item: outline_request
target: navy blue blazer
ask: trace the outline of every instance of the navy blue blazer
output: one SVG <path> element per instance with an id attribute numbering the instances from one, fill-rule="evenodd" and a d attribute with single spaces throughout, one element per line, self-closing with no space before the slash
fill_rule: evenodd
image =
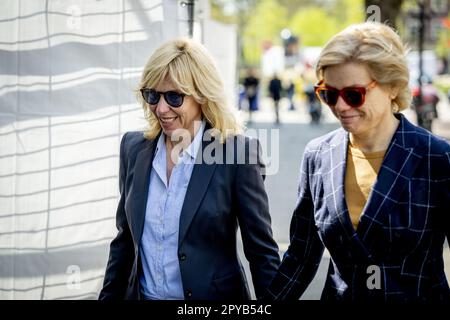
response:
<path id="1" fill-rule="evenodd" d="M 449 143 L 412 124 L 402 115 L 398 113 L 399 125 L 391 141 L 356 230 L 352 226 L 345 199 L 344 186 L 348 140 L 348 133 L 341 128 L 310 142 L 306 148 L 301 167 L 298 201 L 290 225 L 290 244 L 277 273 L 267 291 L 267 299 L 298 299 L 309 285 L 317 270 L 325 247 L 330 251 L 331 258 L 324 289 L 321 298 L 325 300 L 374 300 L 378 301 L 422 299 L 429 300 L 449 299 L 450 291 L 444 271 L 443 246 L 445 238 L 450 236 L 450 147 Z"/>
<path id="2" fill-rule="evenodd" d="M 259 141 L 241 136 L 234 137 L 221 144 L 208 135 L 209 124 L 206 125 L 201 150 L 217 156 L 217 162 L 211 163 L 204 161 L 195 164 L 185 197 L 180 218 L 178 256 L 185 299 L 204 300 L 251 299 L 244 271 L 237 253 L 237 228 L 239 223 L 246 258 L 249 262 L 254 286 L 257 297 L 261 297 L 273 277 L 280 262 L 277 245 L 272 237 L 271 220 L 268 209 L 268 200 L 264 187 L 263 165 L 259 159 Z M 129 132 L 123 136 L 120 149 L 120 191 L 121 195 L 116 216 L 116 225 L 119 232 L 110 245 L 110 253 L 103 286 L 99 299 L 140 299 L 139 279 L 142 273 L 142 268 L 139 248 L 143 230 L 152 161 L 158 139 L 150 140 L 145 139 L 142 132 Z M 227 155 L 233 160 L 234 164 L 224 164 Z M 255 141 L 257 147 L 249 148 Z"/>

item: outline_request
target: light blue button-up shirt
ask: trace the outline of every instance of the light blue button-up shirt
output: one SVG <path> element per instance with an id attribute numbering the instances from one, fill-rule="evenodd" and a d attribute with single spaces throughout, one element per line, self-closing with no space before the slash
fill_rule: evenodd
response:
<path id="1" fill-rule="evenodd" d="M 166 177 L 166 149 L 165 140 L 166 136 L 162 133 L 157 143 L 150 177 L 149 188 L 143 233 L 140 245 L 140 250 L 143 272 L 140 278 L 141 292 L 145 299 L 159 300 L 178 299 L 184 299 L 183 289 L 179 265 L 178 250 L 179 220 L 187 188 L 190 180 L 196 157 L 201 145 L 205 122 L 203 121 L 192 142 L 180 155 L 178 163 L 174 166 L 168 183 Z"/>

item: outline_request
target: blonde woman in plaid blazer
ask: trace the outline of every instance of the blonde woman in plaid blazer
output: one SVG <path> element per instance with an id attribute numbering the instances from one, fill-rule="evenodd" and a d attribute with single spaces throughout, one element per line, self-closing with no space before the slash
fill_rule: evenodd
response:
<path id="1" fill-rule="evenodd" d="M 449 143 L 410 123 L 399 111 L 409 107 L 411 99 L 408 83 L 409 77 L 404 48 L 398 35 L 387 26 L 377 23 L 366 23 L 351 26 L 332 38 L 321 53 L 316 69 L 319 81 L 315 91 L 324 104 L 328 105 L 343 127 L 307 144 L 301 166 L 298 199 L 290 227 L 290 244 L 276 275 L 267 289 L 267 299 L 298 299 L 313 279 L 325 248 L 330 252 L 331 259 L 322 296 L 323 300 L 363 300 L 380 301 L 403 300 L 449 300 L 450 290 L 444 271 L 443 250 L 445 238 L 450 236 L 450 147 Z M 358 197 L 364 194 L 364 187 L 368 191 L 364 202 L 358 204 Z M 378 168 L 372 159 L 381 159 Z M 375 154 L 374 158 L 366 157 Z"/>

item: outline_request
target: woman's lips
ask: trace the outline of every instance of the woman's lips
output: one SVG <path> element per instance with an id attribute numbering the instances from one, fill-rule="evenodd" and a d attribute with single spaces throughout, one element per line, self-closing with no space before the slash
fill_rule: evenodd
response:
<path id="1" fill-rule="evenodd" d="M 179 116 L 175 116 L 171 117 L 159 117 L 160 122 L 161 126 L 165 129 L 169 129 L 173 126 L 175 122 L 178 117 Z"/>
<path id="2" fill-rule="evenodd" d="M 175 117 L 161 117 L 159 118 L 161 122 L 168 124 L 172 123 L 177 117 L 178 116 L 173 116 Z"/>
<path id="3" fill-rule="evenodd" d="M 350 122 L 359 117 L 359 115 L 344 116 L 341 115 L 340 117 L 339 115 L 339 119 L 343 122 Z"/>

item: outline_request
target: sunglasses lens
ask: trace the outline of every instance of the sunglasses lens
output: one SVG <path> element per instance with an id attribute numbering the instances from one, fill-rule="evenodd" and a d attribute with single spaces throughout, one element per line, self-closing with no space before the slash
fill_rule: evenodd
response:
<path id="1" fill-rule="evenodd" d="M 335 106 L 337 102 L 338 96 L 339 94 L 337 90 L 328 89 L 324 88 L 319 91 L 320 98 L 328 105 L 331 106 Z"/>
<path id="2" fill-rule="evenodd" d="M 166 101 L 170 106 L 175 107 L 180 107 L 183 103 L 183 99 L 184 95 L 173 91 L 169 91 L 164 94 Z"/>
<path id="3" fill-rule="evenodd" d="M 343 92 L 343 96 L 344 100 L 349 106 L 354 107 L 358 107 L 362 105 L 363 103 L 363 94 L 361 91 L 352 89 L 348 89 Z"/>
<path id="4" fill-rule="evenodd" d="M 155 90 L 151 89 L 145 89 L 143 90 L 142 91 L 142 95 L 145 101 L 150 104 L 154 105 L 158 103 L 159 101 L 160 96 Z"/>

